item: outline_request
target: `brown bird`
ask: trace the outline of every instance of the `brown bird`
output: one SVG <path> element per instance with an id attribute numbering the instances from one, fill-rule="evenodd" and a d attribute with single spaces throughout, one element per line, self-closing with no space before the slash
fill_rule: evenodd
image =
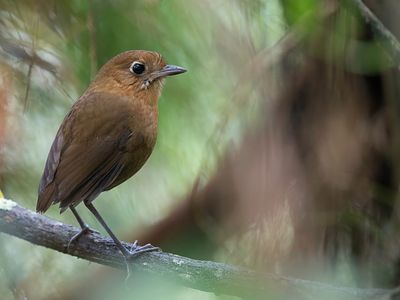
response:
<path id="1" fill-rule="evenodd" d="M 107 225 L 93 205 L 93 200 L 102 192 L 120 184 L 135 174 L 143 165 L 150 155 L 155 145 L 157 133 L 158 113 L 157 103 L 162 89 L 165 77 L 186 72 L 184 68 L 166 64 L 161 55 L 155 52 L 139 50 L 134 50 L 121 53 L 110 60 L 102 67 L 86 91 L 74 104 L 62 123 L 52 144 L 38 190 L 37 212 L 44 213 L 52 204 L 59 203 L 60 213 L 70 208 L 80 225 L 81 231 L 71 238 L 68 247 L 83 234 L 89 232 L 89 228 L 79 215 L 74 207 L 83 202 L 109 234 L 125 257 L 130 257 L 142 252 L 157 249 L 151 245 L 135 246 L 133 250 L 126 249 Z"/>

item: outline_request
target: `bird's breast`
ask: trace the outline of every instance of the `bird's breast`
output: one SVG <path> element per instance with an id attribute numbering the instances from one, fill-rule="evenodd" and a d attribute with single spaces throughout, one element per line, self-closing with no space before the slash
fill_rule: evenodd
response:
<path id="1" fill-rule="evenodd" d="M 125 161 L 123 171 L 117 179 L 113 186 L 117 185 L 135 174 L 145 163 L 151 154 L 155 145 L 157 137 L 158 115 L 157 108 L 146 105 L 140 105 L 140 107 L 133 106 L 127 123 L 130 133 L 130 137 L 124 150 L 124 159 Z"/>
<path id="2" fill-rule="evenodd" d="M 129 128 L 131 132 L 132 137 L 130 140 L 131 144 L 128 150 L 130 152 L 134 152 L 137 147 L 143 147 L 152 150 L 155 145 L 157 136 L 158 118 L 158 112 L 157 107 L 153 107 L 148 105 L 139 105 L 139 107 L 134 107 L 131 112 L 129 120 Z"/>

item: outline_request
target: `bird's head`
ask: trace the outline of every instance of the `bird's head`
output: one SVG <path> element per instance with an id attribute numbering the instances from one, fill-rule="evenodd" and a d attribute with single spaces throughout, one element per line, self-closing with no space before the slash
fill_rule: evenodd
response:
<path id="1" fill-rule="evenodd" d="M 160 95 L 165 77 L 187 72 L 185 68 L 173 65 L 167 65 L 161 55 L 156 52 L 141 50 L 131 50 L 122 53 L 112 58 L 101 68 L 92 84 L 95 89 L 114 91 L 120 90 L 121 93 L 138 95 L 153 95 L 156 99 Z"/>

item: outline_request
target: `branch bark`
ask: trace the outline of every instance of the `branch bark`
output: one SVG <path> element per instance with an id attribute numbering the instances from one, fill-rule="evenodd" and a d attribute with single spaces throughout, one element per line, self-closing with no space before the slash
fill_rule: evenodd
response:
<path id="1" fill-rule="evenodd" d="M 356 299 L 391 299 L 382 297 L 390 296 L 393 291 L 382 289 L 365 289 L 338 287 L 326 284 L 271 274 L 262 274 L 244 268 L 216 262 L 196 260 L 164 252 L 151 252 L 140 255 L 130 263 L 135 270 L 169 278 L 180 283 L 185 286 L 204 291 L 246 297 L 273 291 L 288 290 L 309 294 L 319 294 Z M 71 252 L 67 253 L 66 246 L 69 240 L 79 229 L 75 227 L 53 220 L 22 207 L 13 201 L 0 198 L 0 232 L 26 240 L 33 244 L 42 246 L 83 259 L 116 268 L 125 269 L 125 261 L 114 245 L 112 240 L 97 233 L 93 233 L 82 237 Z M 124 242 L 125 246 L 129 247 L 132 245 Z"/>

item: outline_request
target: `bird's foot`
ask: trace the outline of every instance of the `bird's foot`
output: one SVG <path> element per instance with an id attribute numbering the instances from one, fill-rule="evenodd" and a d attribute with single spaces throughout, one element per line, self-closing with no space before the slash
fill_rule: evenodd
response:
<path id="1" fill-rule="evenodd" d="M 126 268 L 126 275 L 125 282 L 127 282 L 130 277 L 130 265 L 129 261 L 135 258 L 139 255 L 146 252 L 159 251 L 161 251 L 161 249 L 150 244 L 147 244 L 143 246 L 139 246 L 137 240 L 131 245 L 129 250 L 124 247 L 124 251 L 122 251 L 124 257 Z"/>
<path id="2" fill-rule="evenodd" d="M 72 237 L 68 243 L 67 247 L 67 251 L 69 254 L 71 247 L 71 245 L 79 240 L 83 235 L 87 235 L 93 233 L 99 233 L 99 232 L 92 229 L 86 224 L 84 224 L 80 231 L 73 236 Z"/>
<path id="3" fill-rule="evenodd" d="M 150 244 L 148 244 L 141 246 L 138 245 L 138 241 L 137 240 L 131 245 L 129 250 L 127 249 L 125 253 L 123 253 L 126 259 L 128 260 L 132 259 L 141 254 L 147 252 L 160 251 L 161 249 Z"/>

